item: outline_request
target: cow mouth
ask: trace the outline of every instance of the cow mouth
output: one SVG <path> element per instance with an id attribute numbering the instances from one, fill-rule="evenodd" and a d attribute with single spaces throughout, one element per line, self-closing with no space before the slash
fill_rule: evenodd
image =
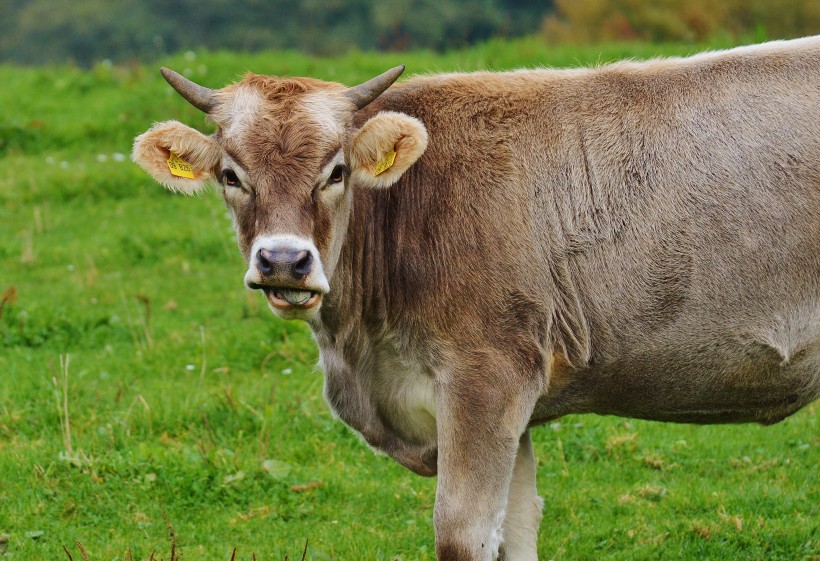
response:
<path id="1" fill-rule="evenodd" d="M 281 310 L 302 309 L 308 309 L 314 307 L 321 300 L 322 294 L 316 291 L 285 288 L 265 288 L 264 291 L 269 302 L 273 306 Z"/>

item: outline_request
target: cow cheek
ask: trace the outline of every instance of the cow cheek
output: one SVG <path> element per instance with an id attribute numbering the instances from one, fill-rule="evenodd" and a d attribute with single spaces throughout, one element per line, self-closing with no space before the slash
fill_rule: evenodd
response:
<path id="1" fill-rule="evenodd" d="M 255 206 L 251 201 L 247 201 L 239 203 L 229 203 L 226 199 L 226 203 L 233 217 L 233 224 L 236 234 L 237 241 L 240 251 L 248 262 L 250 258 L 250 253 L 255 237 Z"/>
<path id="2" fill-rule="evenodd" d="M 326 255 L 330 244 L 332 233 L 332 218 L 330 210 L 324 204 L 316 204 L 314 209 L 313 232 L 313 239 L 316 246 L 322 255 Z"/>

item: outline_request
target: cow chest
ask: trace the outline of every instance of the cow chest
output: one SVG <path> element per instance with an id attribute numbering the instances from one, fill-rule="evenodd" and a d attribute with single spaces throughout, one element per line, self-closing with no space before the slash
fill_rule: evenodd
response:
<path id="1" fill-rule="evenodd" d="M 320 362 L 325 374 L 325 397 L 336 415 L 361 434 L 369 444 L 395 457 L 394 450 L 425 450 L 436 449 L 436 394 L 434 381 L 429 370 L 419 361 L 402 353 L 394 342 L 390 340 L 376 344 L 356 346 L 344 345 L 319 333 L 315 333 L 320 352 Z"/>

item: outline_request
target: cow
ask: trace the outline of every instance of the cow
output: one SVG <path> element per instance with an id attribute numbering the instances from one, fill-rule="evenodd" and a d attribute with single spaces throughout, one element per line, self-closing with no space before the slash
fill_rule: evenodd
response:
<path id="1" fill-rule="evenodd" d="M 158 123 L 136 138 L 132 158 L 163 186 L 188 194 L 215 182 L 232 217 L 239 247 L 248 264 L 243 284 L 263 293 L 276 316 L 307 321 L 319 348 L 325 397 L 333 411 L 371 446 L 418 474 L 438 477 L 433 520 L 439 561 L 535 560 L 542 501 L 537 494 L 530 428 L 575 412 L 687 423 L 776 423 L 815 400 L 820 392 L 820 36 L 674 58 L 566 70 L 549 69 L 425 75 L 396 84 L 402 65 L 353 88 L 309 78 L 285 78 L 248 74 L 238 82 L 213 91 L 164 68 L 161 73 L 173 88 L 217 125 L 210 137 L 174 120 Z"/>

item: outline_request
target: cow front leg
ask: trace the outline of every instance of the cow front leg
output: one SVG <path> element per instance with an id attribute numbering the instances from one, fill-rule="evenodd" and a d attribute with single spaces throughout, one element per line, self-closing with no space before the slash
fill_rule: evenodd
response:
<path id="1" fill-rule="evenodd" d="M 436 534 L 436 550 L 439 561 L 491 561 L 498 558 L 508 493 L 521 437 L 526 429 L 536 398 L 536 392 L 527 389 L 527 384 L 518 377 L 497 376 L 491 381 L 466 379 L 444 385 L 439 389 L 437 422 L 439 447 L 438 460 L 438 483 L 434 519 Z"/>
<path id="2" fill-rule="evenodd" d="M 520 439 L 509 489 L 505 516 L 503 526 L 503 540 L 500 551 L 499 559 L 503 561 L 537 561 L 537 547 L 538 529 L 542 516 L 543 500 L 537 495 L 536 482 L 536 464 L 529 430 L 526 430 Z"/>

